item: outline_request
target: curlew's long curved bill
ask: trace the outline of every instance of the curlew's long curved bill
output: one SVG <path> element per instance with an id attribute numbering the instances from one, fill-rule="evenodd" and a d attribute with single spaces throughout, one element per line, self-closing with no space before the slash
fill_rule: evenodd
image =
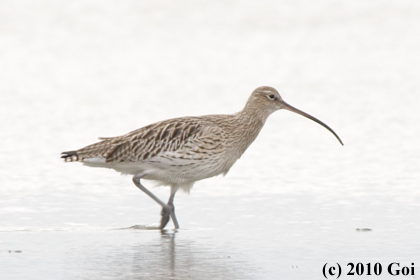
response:
<path id="1" fill-rule="evenodd" d="M 292 106 L 283 101 L 283 109 L 296 113 L 305 117 L 321 125 L 331 132 L 337 139 L 341 144 L 342 145 L 344 145 L 340 138 L 339 137 L 331 128 L 321 121 L 314 117 Z"/>

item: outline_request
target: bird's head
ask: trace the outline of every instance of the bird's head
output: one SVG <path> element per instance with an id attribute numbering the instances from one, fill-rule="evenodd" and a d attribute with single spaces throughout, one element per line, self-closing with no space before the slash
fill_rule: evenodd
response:
<path id="1" fill-rule="evenodd" d="M 271 87 L 265 86 L 261 86 L 263 87 L 259 87 L 253 91 L 248 101 L 247 105 L 251 105 L 255 110 L 261 110 L 265 111 L 270 114 L 280 109 L 282 109 L 284 102 L 277 90 Z"/>
<path id="2" fill-rule="evenodd" d="M 336 133 L 327 125 L 316 118 L 286 103 L 282 98 L 276 89 L 268 86 L 259 87 L 253 91 L 245 107 L 246 111 L 253 111 L 264 120 L 272 113 L 278 110 L 283 109 L 296 113 L 305 117 L 319 124 L 328 130 L 336 137 L 339 142 L 343 145 L 342 141 Z"/>

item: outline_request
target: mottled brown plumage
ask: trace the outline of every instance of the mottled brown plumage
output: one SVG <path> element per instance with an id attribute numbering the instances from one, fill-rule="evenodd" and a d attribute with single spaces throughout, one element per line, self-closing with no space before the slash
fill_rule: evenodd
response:
<path id="1" fill-rule="evenodd" d="M 232 166 L 241 156 L 258 135 L 266 120 L 270 114 L 279 109 L 286 109 L 304 116 L 320 124 L 332 132 L 342 144 L 338 136 L 328 126 L 311 116 L 285 103 L 276 90 L 270 87 L 259 87 L 251 95 L 242 111 L 229 115 L 208 115 L 196 117 L 184 117 L 166 120 L 140 128 L 121 136 L 105 138 L 100 138 L 100 142 L 85 147 L 75 151 L 63 152 L 61 157 L 68 161 L 79 161 L 90 166 L 111 168 L 123 173 L 134 175 L 133 180 L 136 185 L 160 204 L 163 208 L 161 225 L 162 229 L 169 220 L 169 216 L 173 219 L 175 227 L 179 227 L 174 212 L 173 201 L 174 195 L 179 188 L 188 192 L 196 181 L 222 174 L 226 174 Z M 171 186 L 171 194 L 168 204 L 164 203 L 157 198 L 140 183 L 140 179 L 157 180 L 160 184 Z"/>
<path id="2" fill-rule="evenodd" d="M 132 162 L 149 160 L 162 152 L 169 151 L 176 151 L 183 148 L 188 142 L 203 136 L 203 125 L 208 128 L 211 127 L 211 123 L 206 123 L 195 118 L 185 117 L 187 118 L 172 119 L 146 126 L 121 136 L 113 137 L 104 137 L 98 138 L 103 141 L 85 147 L 77 151 L 77 156 L 76 160 L 81 161 L 90 158 L 99 156 L 104 158 L 106 163 L 115 162 Z M 72 157 L 68 157 L 66 161 L 73 161 Z M 212 140 L 210 138 L 206 143 Z"/>

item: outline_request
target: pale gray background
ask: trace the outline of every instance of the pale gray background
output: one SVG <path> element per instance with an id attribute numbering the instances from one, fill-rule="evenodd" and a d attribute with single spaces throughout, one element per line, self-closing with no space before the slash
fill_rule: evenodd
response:
<path id="1" fill-rule="evenodd" d="M 416 280 L 420 271 L 420 145 L 420 78 L 420 1 L 351 0 L 223 1 L 2 1 L 0 8 L 0 279 L 323 279 L 321 268 L 327 262 L 337 262 L 344 266 L 349 262 L 382 262 L 383 276 L 352 277 L 359 279 L 397 279 L 387 275 L 386 264 L 396 261 L 409 266 L 415 262 Z M 79 164 L 65 164 L 59 158 L 60 152 L 93 143 L 98 136 L 115 136 L 159 120 L 178 116 L 236 112 L 242 108 L 252 90 L 261 85 L 275 86 L 288 103 L 317 117 L 332 127 L 346 144 L 343 148 L 326 129 L 300 116 L 284 111 L 272 115 L 257 140 L 226 176 L 197 182 L 190 195 L 179 193 L 175 201 L 181 230 L 175 234 L 170 227 L 163 235 L 157 230 L 117 230 L 135 225 L 150 225 L 159 222 L 159 207 L 132 184 L 131 179 L 109 170 L 87 168 Z M 165 200 L 168 194 L 168 188 L 155 188 L 155 192 Z M 368 228 L 373 231 L 361 232 L 357 228 Z"/>

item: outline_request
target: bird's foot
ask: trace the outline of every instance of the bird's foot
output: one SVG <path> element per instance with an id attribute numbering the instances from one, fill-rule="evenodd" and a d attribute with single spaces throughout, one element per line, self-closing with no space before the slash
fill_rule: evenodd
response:
<path id="1" fill-rule="evenodd" d="M 161 213 L 161 218 L 160 229 L 164 229 L 164 228 L 170 220 L 171 214 L 173 212 L 173 208 L 169 206 L 165 206 L 167 207 L 163 207 Z"/>

